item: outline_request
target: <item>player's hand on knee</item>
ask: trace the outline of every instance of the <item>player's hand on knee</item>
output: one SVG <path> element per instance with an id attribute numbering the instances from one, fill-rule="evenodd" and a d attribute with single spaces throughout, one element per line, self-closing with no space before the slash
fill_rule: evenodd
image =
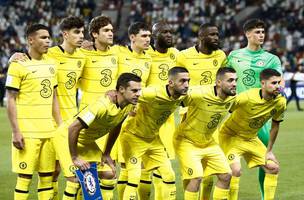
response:
<path id="1" fill-rule="evenodd" d="M 268 159 L 269 160 L 270 160 L 277 164 L 278 166 L 279 163 L 272 151 L 268 151 L 270 152 L 267 152 L 265 158 L 267 164 Z"/>
<path id="2" fill-rule="evenodd" d="M 23 150 L 25 145 L 24 143 L 24 139 L 22 134 L 19 132 L 14 132 L 12 137 L 12 141 L 14 146 L 15 147 L 20 150 Z"/>
<path id="3" fill-rule="evenodd" d="M 73 162 L 75 166 L 82 170 L 86 170 L 90 168 L 90 166 L 89 162 L 88 162 L 77 157 L 73 159 Z"/>
<path id="4" fill-rule="evenodd" d="M 116 174 L 116 171 L 115 164 L 111 157 L 109 156 L 111 155 L 105 154 L 104 154 L 101 159 L 101 166 L 104 166 L 106 163 L 112 170 L 113 174 Z"/>

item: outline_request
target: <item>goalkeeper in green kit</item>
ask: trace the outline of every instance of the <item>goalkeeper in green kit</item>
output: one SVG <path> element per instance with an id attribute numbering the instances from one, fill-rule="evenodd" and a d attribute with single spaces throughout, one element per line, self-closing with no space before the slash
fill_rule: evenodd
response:
<path id="1" fill-rule="evenodd" d="M 277 56 L 270 53 L 266 51 L 261 47 L 264 42 L 265 36 L 265 24 L 262 20 L 256 19 L 248 19 L 243 26 L 244 32 L 248 41 L 247 47 L 241 49 L 235 50 L 230 53 L 228 57 L 228 65 L 236 70 L 238 79 L 237 86 L 237 93 L 243 92 L 251 88 L 261 88 L 259 75 L 261 71 L 267 68 L 271 68 L 276 70 L 282 74 L 281 62 Z M 259 130 L 258 135 L 259 139 L 267 146 L 269 139 L 269 133 L 271 126 L 271 122 L 269 121 Z M 261 167 L 259 170 L 259 179 L 260 187 L 263 200 L 264 193 L 263 189 L 265 174 L 264 170 Z M 238 191 L 239 179 L 233 176 L 230 185 L 230 189 Z M 277 182 L 277 179 L 272 181 Z"/>

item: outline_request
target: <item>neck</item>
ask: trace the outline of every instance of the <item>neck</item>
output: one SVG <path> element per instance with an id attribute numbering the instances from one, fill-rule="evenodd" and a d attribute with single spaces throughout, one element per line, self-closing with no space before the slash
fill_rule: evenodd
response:
<path id="1" fill-rule="evenodd" d="M 168 86 L 167 85 L 169 93 L 172 98 L 174 99 L 178 99 L 181 95 L 180 94 L 176 94 L 173 88 L 172 88 Z"/>
<path id="2" fill-rule="evenodd" d="M 135 52 L 139 54 L 141 54 L 145 51 L 139 48 L 133 44 L 131 42 L 131 49 Z"/>
<path id="3" fill-rule="evenodd" d="M 252 51 L 256 51 L 262 48 L 261 47 L 260 45 L 252 44 L 248 43 L 247 48 Z"/>
<path id="4" fill-rule="evenodd" d="M 28 53 L 32 59 L 39 60 L 43 59 L 42 58 L 42 55 L 44 55 L 30 48 L 28 52 Z"/>
<path id="5" fill-rule="evenodd" d="M 109 45 L 100 43 L 98 42 L 96 42 L 95 45 L 96 48 L 101 51 L 106 51 L 108 49 Z"/>
<path id="6" fill-rule="evenodd" d="M 264 90 L 262 88 L 262 95 L 263 99 L 268 100 L 270 100 L 274 98 L 274 96 L 270 94 L 269 94 Z"/>
<path id="7" fill-rule="evenodd" d="M 162 47 L 158 44 L 160 43 L 155 42 L 157 43 L 154 43 L 154 46 L 157 51 L 161 53 L 166 53 L 168 50 L 168 48 L 164 47 Z"/>
<path id="8" fill-rule="evenodd" d="M 213 50 L 207 48 L 206 45 L 203 44 L 203 42 L 200 42 L 198 46 L 198 50 L 202 53 L 207 54 L 211 54 Z"/>
<path id="9" fill-rule="evenodd" d="M 65 41 L 61 44 L 61 45 L 65 52 L 69 53 L 70 54 L 74 53 L 77 47 L 71 45 Z"/>
<path id="10" fill-rule="evenodd" d="M 118 104 L 118 106 L 122 109 L 128 104 L 120 93 L 116 91 L 116 96 L 115 97 L 117 98 L 114 98 L 113 103 Z"/>
<path id="11" fill-rule="evenodd" d="M 216 86 L 216 89 L 217 95 L 220 99 L 225 100 L 228 96 L 224 93 L 220 87 Z"/>

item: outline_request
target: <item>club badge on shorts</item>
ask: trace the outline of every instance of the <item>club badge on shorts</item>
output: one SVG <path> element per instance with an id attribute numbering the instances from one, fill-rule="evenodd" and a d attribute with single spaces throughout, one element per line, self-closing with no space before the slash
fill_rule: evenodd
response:
<path id="1" fill-rule="evenodd" d="M 83 171 L 79 170 L 79 169 L 75 171 L 76 174 L 79 181 L 81 185 L 83 196 L 84 200 L 101 200 L 103 199 L 101 193 L 99 185 L 97 169 L 96 163 L 92 163 L 90 169 Z"/>

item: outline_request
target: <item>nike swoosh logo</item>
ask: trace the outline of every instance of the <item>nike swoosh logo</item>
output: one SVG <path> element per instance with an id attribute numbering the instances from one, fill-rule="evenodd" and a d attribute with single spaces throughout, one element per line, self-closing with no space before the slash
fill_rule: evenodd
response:
<path id="1" fill-rule="evenodd" d="M 200 63 L 193 63 L 193 65 L 198 65 Z"/>
<path id="2" fill-rule="evenodd" d="M 65 64 L 65 62 L 60 62 L 60 64 Z"/>
<path id="3" fill-rule="evenodd" d="M 132 59 L 126 58 L 126 60 L 130 60 Z"/>
<path id="4" fill-rule="evenodd" d="M 212 106 L 212 104 L 207 104 L 207 106 Z"/>
<path id="5" fill-rule="evenodd" d="M 34 73 L 38 71 L 36 70 L 34 71 L 31 72 Z"/>
<path id="6" fill-rule="evenodd" d="M 98 61 L 93 60 L 92 63 L 96 63 Z"/>

